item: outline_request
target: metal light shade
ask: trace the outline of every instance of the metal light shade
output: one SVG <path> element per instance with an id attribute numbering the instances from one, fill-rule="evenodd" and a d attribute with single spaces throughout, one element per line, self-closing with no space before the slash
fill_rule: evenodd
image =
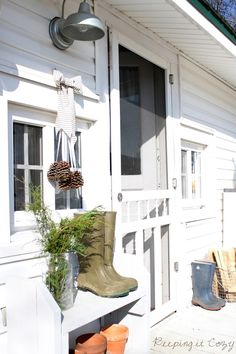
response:
<path id="1" fill-rule="evenodd" d="M 102 38 L 104 35 L 104 29 L 101 20 L 90 12 L 90 6 L 85 1 L 80 4 L 78 12 L 73 14 L 69 15 L 67 19 L 56 17 L 51 20 L 49 26 L 49 33 L 53 43 L 57 48 L 62 49 L 66 49 L 72 44 L 74 40 L 89 41 L 93 41 Z"/>

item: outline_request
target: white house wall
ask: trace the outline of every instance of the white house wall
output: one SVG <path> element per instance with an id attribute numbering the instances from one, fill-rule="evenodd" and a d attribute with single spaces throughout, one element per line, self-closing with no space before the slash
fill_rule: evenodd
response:
<path id="1" fill-rule="evenodd" d="M 203 219 L 199 221 L 192 219 L 182 225 L 182 229 L 185 234 L 185 256 L 182 276 L 187 287 L 186 289 L 187 293 L 185 296 L 189 302 L 192 293 L 191 286 L 191 261 L 207 257 L 208 250 L 213 247 L 221 247 L 223 238 L 223 189 L 228 188 L 235 188 L 236 184 L 236 167 L 235 163 L 236 153 L 236 96 L 234 91 L 202 69 L 182 57 L 180 61 L 181 91 L 181 101 L 182 117 L 200 124 L 203 128 L 212 129 L 215 133 L 215 171 L 214 176 L 216 188 L 215 194 L 216 200 L 216 204 L 215 217 Z"/>
<path id="2" fill-rule="evenodd" d="M 222 191 L 226 188 L 235 188 L 235 164 L 236 138 L 236 108 L 235 91 L 231 89 L 195 65 L 184 59 L 181 59 L 181 86 L 182 108 L 182 116 L 199 123 L 204 126 L 215 129 L 216 143 L 216 185 L 218 204 L 218 218 L 221 214 L 222 204 Z"/>
<path id="3" fill-rule="evenodd" d="M 106 57 L 106 37 L 96 45 L 92 42 L 75 42 L 72 47 L 65 51 L 61 51 L 53 46 L 48 32 L 48 27 L 50 19 L 56 16 L 61 16 L 61 1 L 50 1 L 0 0 L 0 108 L 1 106 L 0 143 L 1 151 L 4 152 L 2 159 L 4 166 L 1 177 L 3 187 L 0 203 L 0 222 L 1 226 L 0 241 L 0 309 L 4 307 L 6 303 L 5 292 L 5 283 L 8 278 L 15 275 L 29 277 L 37 277 L 42 275 L 42 264 L 37 243 L 31 242 L 36 236 L 34 231 L 12 234 L 10 212 L 12 208 L 9 192 L 11 188 L 11 176 L 9 167 L 12 161 L 11 140 L 9 132 L 9 116 L 22 112 L 26 121 L 44 126 L 46 121 L 49 129 L 54 127 L 57 111 L 57 92 L 52 74 L 54 69 L 59 70 L 64 76 L 69 78 L 80 75 L 83 83 L 83 95 L 75 95 L 76 125 L 82 136 L 82 172 L 85 183 L 83 189 L 83 208 L 90 209 L 100 205 L 107 209 L 111 208 L 110 188 L 109 147 L 109 118 L 107 100 L 107 77 L 103 70 L 107 68 Z M 48 163 L 43 166 L 45 194 L 46 200 L 54 192 L 46 177 L 50 157 L 53 158 L 53 151 L 44 145 L 44 155 Z M 6 328 L 4 324 L 2 311 L 0 310 L 0 352 L 5 354 L 6 338 Z M 67 0 L 65 8 L 65 15 L 78 10 L 78 1 Z M 95 57 L 98 50 L 103 64 L 99 69 L 99 74 L 95 75 L 99 64 Z M 103 78 L 99 82 L 99 75 Z"/>
<path id="4" fill-rule="evenodd" d="M 108 65 L 107 40 L 106 36 L 95 44 L 88 42 L 76 42 L 66 51 L 57 50 L 52 44 L 48 34 L 49 19 L 61 15 L 61 1 L 15 0 L 0 0 L 0 104 L 1 108 L 0 141 L 1 151 L 5 152 L 2 158 L 2 163 L 9 166 L 8 123 L 8 110 L 21 107 L 42 116 L 42 124 L 45 111 L 51 118 L 51 125 L 54 125 L 57 109 L 57 92 L 52 76 L 53 68 L 59 70 L 67 77 L 81 75 L 83 83 L 83 96 L 77 95 L 75 99 L 77 122 L 77 127 L 82 133 L 82 171 L 85 182 L 83 190 L 84 207 L 88 209 L 100 205 L 108 209 L 111 207 L 111 188 L 109 158 L 109 116 L 107 71 Z M 181 241 L 182 253 L 179 282 L 182 295 L 184 287 L 187 301 L 191 295 L 190 262 L 195 259 L 204 257 L 211 245 L 220 246 L 222 239 L 222 192 L 224 188 L 235 188 L 236 184 L 235 165 L 236 155 L 236 103 L 234 91 L 186 59 L 180 57 L 180 79 L 178 76 L 179 62 L 174 48 L 143 27 L 112 9 L 101 1 L 96 7 L 96 13 L 119 38 L 123 44 L 154 63 L 166 69 L 168 74 L 174 73 L 174 85 L 167 90 L 168 116 L 167 120 L 169 145 L 169 183 L 175 178 L 180 181 L 180 152 L 179 129 L 180 105 L 183 117 L 215 131 L 216 145 L 216 178 L 217 208 L 215 217 L 200 220 L 192 219 L 182 223 L 177 236 Z M 17 236 L 16 243 L 10 235 L 9 202 L 9 175 L 7 169 L 1 171 L 1 180 L 4 185 L 1 192 L 0 207 L 0 222 L 1 226 L 0 243 L 0 265 L 1 269 L 0 286 L 0 309 L 5 303 L 5 294 L 4 287 L 7 277 L 19 271 L 20 267 L 25 270 L 22 274 L 26 276 L 39 276 L 40 272 L 39 264 L 40 258 L 33 261 L 33 257 L 39 257 L 36 247 L 32 247 L 25 252 L 23 246 L 27 243 Z M 78 2 L 74 0 L 66 0 L 66 14 L 77 11 Z M 0 349 L 4 348 L 6 330 L 3 326 L 0 316 Z M 44 166 L 44 176 L 46 176 L 48 166 Z M 36 272 L 28 274 L 28 268 Z M 180 207 L 178 196 L 176 207 Z M 50 192 L 50 184 L 46 188 Z M 181 210 L 177 210 L 178 218 Z"/>

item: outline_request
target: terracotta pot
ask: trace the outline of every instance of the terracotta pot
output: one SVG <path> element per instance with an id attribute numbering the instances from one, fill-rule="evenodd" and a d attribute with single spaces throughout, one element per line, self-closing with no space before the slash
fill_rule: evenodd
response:
<path id="1" fill-rule="evenodd" d="M 128 328 L 124 325 L 118 324 L 114 324 L 103 328 L 102 329 L 100 333 L 106 337 L 107 339 L 107 354 L 124 354 L 125 350 L 125 346 L 128 339 L 129 332 Z"/>
<path id="2" fill-rule="evenodd" d="M 76 339 L 76 343 L 75 354 L 105 354 L 105 353 L 107 346 L 107 341 L 106 337 L 101 334 L 97 333 L 87 333 L 80 336 Z"/>

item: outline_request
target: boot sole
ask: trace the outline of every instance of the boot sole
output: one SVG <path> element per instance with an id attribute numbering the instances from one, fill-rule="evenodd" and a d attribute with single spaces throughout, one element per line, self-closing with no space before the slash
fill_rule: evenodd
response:
<path id="1" fill-rule="evenodd" d="M 87 291 L 91 292 L 96 295 L 101 297 L 114 298 L 127 296 L 129 293 L 129 291 L 127 292 L 115 294 L 105 295 L 95 291 L 96 290 L 89 289 L 91 288 L 82 287 L 78 287 L 78 289 L 86 292 Z"/>
<path id="2" fill-rule="evenodd" d="M 137 290 L 138 286 L 136 286 L 132 288 L 129 288 L 129 292 L 130 290 L 131 292 Z"/>
<path id="3" fill-rule="evenodd" d="M 196 302 L 192 301 L 192 303 L 194 306 L 198 306 L 203 308 L 204 309 L 212 311 L 217 311 L 221 309 L 223 307 L 210 308 L 206 306 L 204 306 Z"/>

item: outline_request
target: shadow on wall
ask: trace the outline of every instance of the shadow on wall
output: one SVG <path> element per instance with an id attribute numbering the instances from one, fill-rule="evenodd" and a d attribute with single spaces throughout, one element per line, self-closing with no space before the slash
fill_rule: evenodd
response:
<path id="1" fill-rule="evenodd" d="M 2 76 L 0 79 L 0 95 L 2 96 L 4 91 L 9 92 L 13 92 L 18 88 L 20 81 L 19 79 L 15 79 L 19 76 L 18 70 L 15 64 L 11 62 L 2 63 L 2 59 L 1 62 L 2 72 L 6 72 L 6 74 L 2 74 Z M 8 74 L 10 71 L 11 75 Z M 5 71 L 4 69 L 5 66 Z"/>

